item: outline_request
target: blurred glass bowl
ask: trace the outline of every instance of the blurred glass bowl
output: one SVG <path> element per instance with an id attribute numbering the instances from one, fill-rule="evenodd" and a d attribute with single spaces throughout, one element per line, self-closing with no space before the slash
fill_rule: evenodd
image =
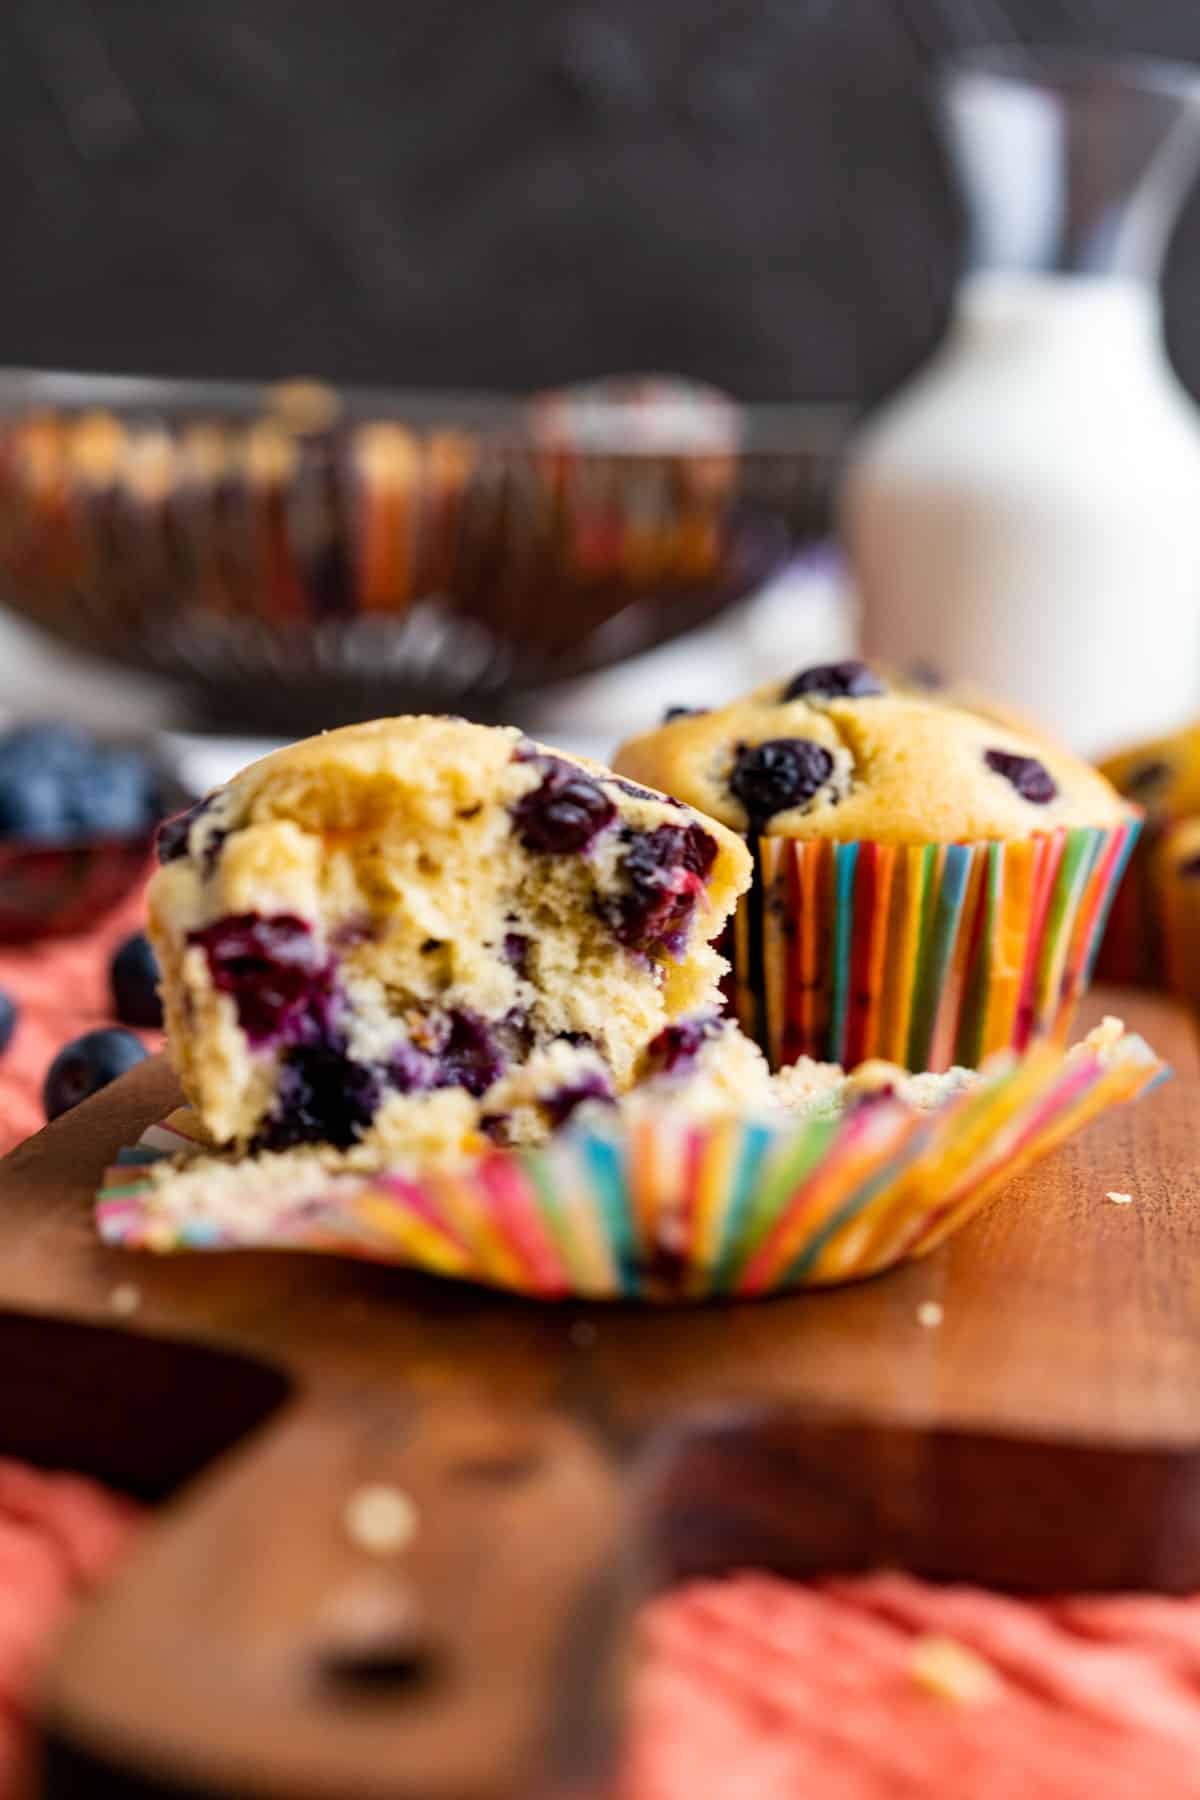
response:
<path id="1" fill-rule="evenodd" d="M 28 943 L 42 938 L 77 934 L 89 930 L 126 897 L 150 869 L 153 835 L 53 845 L 0 841 L 0 944 Z"/>
<path id="2" fill-rule="evenodd" d="M 525 400 L 476 395 L 337 392 L 308 382 L 269 387 L 18 372 L 0 373 L 0 583 L 8 605 L 49 634 L 121 665 L 176 679 L 207 723 L 283 733 L 395 709 L 461 707 L 486 716 L 513 695 L 611 664 L 693 628 L 759 587 L 826 524 L 830 483 L 849 420 L 841 408 L 741 408 L 709 389 L 658 377 L 605 383 Z"/>

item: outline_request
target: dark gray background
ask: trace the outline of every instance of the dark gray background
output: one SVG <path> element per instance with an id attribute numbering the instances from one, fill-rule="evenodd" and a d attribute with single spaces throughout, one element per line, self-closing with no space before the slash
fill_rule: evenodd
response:
<path id="1" fill-rule="evenodd" d="M 955 262 L 957 217 L 923 103 L 928 67 L 946 47 L 1017 38 L 1200 58 L 1200 0 L 582 0 L 347 0 L 0 0 L 0 174 L 4 244 L 0 305 L 0 362 L 132 371 L 260 376 L 307 373 L 388 384 L 526 386 L 618 370 L 660 367 L 713 379 L 747 398 L 870 399 L 895 383 L 940 331 Z M 1167 275 L 1172 344 L 1184 378 L 1200 392 L 1200 204 L 1189 206 Z"/>

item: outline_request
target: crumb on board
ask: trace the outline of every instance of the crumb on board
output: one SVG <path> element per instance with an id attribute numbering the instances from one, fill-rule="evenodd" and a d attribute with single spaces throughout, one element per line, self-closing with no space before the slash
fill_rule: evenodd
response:
<path id="1" fill-rule="evenodd" d="M 373 1555 L 382 1556 L 396 1555 L 407 1549 L 416 1535 L 418 1527 L 418 1510 L 411 1497 L 402 1490 L 384 1483 L 364 1484 L 352 1492 L 344 1506 L 343 1521 L 346 1534 L 355 1547 Z"/>
<path id="2" fill-rule="evenodd" d="M 139 1309 L 141 1302 L 141 1292 L 135 1283 L 123 1282 L 114 1286 L 109 1295 L 109 1306 L 113 1314 L 119 1317 L 130 1317 Z"/>
<path id="3" fill-rule="evenodd" d="M 1118 1191 L 1108 1191 L 1105 1196 L 1106 1200 L 1114 1204 L 1122 1206 L 1132 1204 L 1133 1197 L 1130 1193 Z"/>
<path id="4" fill-rule="evenodd" d="M 918 1306 L 916 1314 L 917 1322 L 924 1328 L 932 1329 L 941 1325 L 944 1318 L 944 1307 L 937 1301 L 930 1300 L 922 1303 Z"/>
<path id="5" fill-rule="evenodd" d="M 913 1680 L 932 1695 L 959 1705 L 975 1705 L 995 1696 L 999 1683 L 995 1670 L 979 1655 L 954 1639 L 946 1636 L 928 1635 L 918 1639 L 913 1647 L 910 1669 Z"/>

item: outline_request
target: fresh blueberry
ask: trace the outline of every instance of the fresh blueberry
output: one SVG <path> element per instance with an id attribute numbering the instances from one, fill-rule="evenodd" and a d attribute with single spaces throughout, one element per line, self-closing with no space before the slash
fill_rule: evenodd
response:
<path id="1" fill-rule="evenodd" d="M 983 757 L 988 767 L 1008 781 L 1020 797 L 1032 804 L 1046 805 L 1058 796 L 1058 788 L 1049 772 L 1038 759 L 999 749 L 988 749 Z"/>
<path id="2" fill-rule="evenodd" d="M 116 1079 L 148 1056 L 145 1047 L 133 1033 L 122 1028 L 112 1027 L 88 1032 L 66 1044 L 56 1055 L 46 1075 L 43 1088 L 43 1101 L 47 1119 L 55 1119 Z"/>
<path id="3" fill-rule="evenodd" d="M 95 748 L 93 741 L 78 727 L 67 723 L 45 722 L 20 726 L 0 736 L 0 782 L 13 774 L 23 774 L 32 769 L 58 771 L 80 767 L 90 760 Z"/>
<path id="4" fill-rule="evenodd" d="M 90 762 L 60 772 L 63 805 L 72 837 L 83 838 L 134 836 L 153 825 L 159 811 L 157 783 L 143 756 L 129 750 L 97 750 Z"/>
<path id="5" fill-rule="evenodd" d="M 866 664 L 856 660 L 847 660 L 838 663 L 812 666 L 795 675 L 783 691 L 782 701 L 787 702 L 804 696 L 861 698 L 881 695 L 884 691 L 883 685 Z"/>
<path id="6" fill-rule="evenodd" d="M 138 835 L 148 830 L 162 810 L 158 776 L 146 758 L 136 750 L 100 746 L 72 725 L 45 724 L 20 727 L 0 738 L 0 837 L 56 842 Z"/>
<path id="7" fill-rule="evenodd" d="M 808 739 L 778 738 L 752 746 L 739 745 L 736 751 L 734 767 L 729 779 L 730 790 L 743 806 L 753 828 L 761 827 L 779 812 L 790 810 L 811 800 L 829 780 L 834 770 L 833 756 L 822 746 Z"/>
<path id="8" fill-rule="evenodd" d="M 280 1061 L 275 1108 L 255 1139 L 255 1149 L 280 1150 L 304 1143 L 328 1143 L 344 1150 L 363 1136 L 371 1124 L 381 1098 L 381 1085 L 376 1072 L 348 1057 L 340 1043 L 326 1041 L 290 1048 Z"/>
<path id="9" fill-rule="evenodd" d="M 675 956 L 682 951 L 694 911 L 717 855 L 717 844 L 710 834 L 698 825 L 679 826 L 666 823 L 649 832 L 627 832 L 628 847 L 619 865 L 626 884 L 624 892 L 601 903 L 601 913 L 617 938 L 625 947 L 645 953 L 662 952 Z"/>
<path id="10" fill-rule="evenodd" d="M 58 774 L 50 767 L 28 769 L 18 773 L 0 772 L 0 839 L 26 840 L 45 843 L 60 843 L 74 834 L 68 819 L 61 782 Z"/>
<path id="11" fill-rule="evenodd" d="M 124 1024 L 150 1028 L 162 1027 L 163 1021 L 162 1001 L 158 989 L 160 971 L 156 954 L 144 932 L 136 932 L 123 942 L 112 957 L 110 964 L 110 982 L 116 1015 Z"/>
<path id="12" fill-rule="evenodd" d="M 214 987 L 234 998 L 239 1024 L 253 1043 L 258 1044 L 297 1033 L 305 1020 L 315 1025 L 330 996 L 331 970 L 320 957 L 309 925 L 294 915 L 231 915 L 188 934 L 188 943 L 204 949 Z"/>
<path id="13" fill-rule="evenodd" d="M 558 758 L 538 755 L 535 759 L 544 773 L 540 786 L 522 797 L 512 808 L 523 846 L 530 851 L 552 854 L 582 853 L 616 817 L 616 806 L 599 783 L 584 771 Z"/>
<path id="14" fill-rule="evenodd" d="M 7 1049 L 13 1037 L 19 1014 L 18 1005 L 7 992 L 0 988 L 0 1053 Z"/>

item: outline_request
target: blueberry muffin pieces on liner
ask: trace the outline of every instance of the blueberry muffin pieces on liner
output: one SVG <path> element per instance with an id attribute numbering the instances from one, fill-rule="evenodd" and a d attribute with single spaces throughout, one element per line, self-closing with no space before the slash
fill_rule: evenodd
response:
<path id="1" fill-rule="evenodd" d="M 552 1104 L 565 1125 L 535 1145 L 450 1150 L 431 1130 L 438 1108 L 461 1109 L 471 1097 L 449 1087 L 427 1096 L 423 1135 L 379 1162 L 365 1140 L 346 1153 L 312 1144 L 246 1158 L 203 1154 L 186 1111 L 153 1128 L 108 1176 L 97 1200 L 97 1228 L 107 1244 L 156 1253 L 245 1249 L 307 1250 L 393 1262 L 550 1301 L 572 1297 L 660 1303 L 763 1295 L 868 1276 L 935 1248 L 1020 1170 L 1086 1121 L 1152 1087 L 1165 1071 L 1150 1047 L 1110 1019 L 1067 1054 L 1043 1040 L 1026 1055 L 1004 1054 L 986 1070 L 914 1074 L 875 1060 L 853 1071 L 802 1061 L 770 1077 L 761 1054 L 731 1023 L 703 1014 L 673 1021 L 647 1050 L 641 1080 L 616 1099 L 606 1093 L 594 1051 L 558 1044 L 507 1075 L 492 1096 L 512 1111 Z"/>

